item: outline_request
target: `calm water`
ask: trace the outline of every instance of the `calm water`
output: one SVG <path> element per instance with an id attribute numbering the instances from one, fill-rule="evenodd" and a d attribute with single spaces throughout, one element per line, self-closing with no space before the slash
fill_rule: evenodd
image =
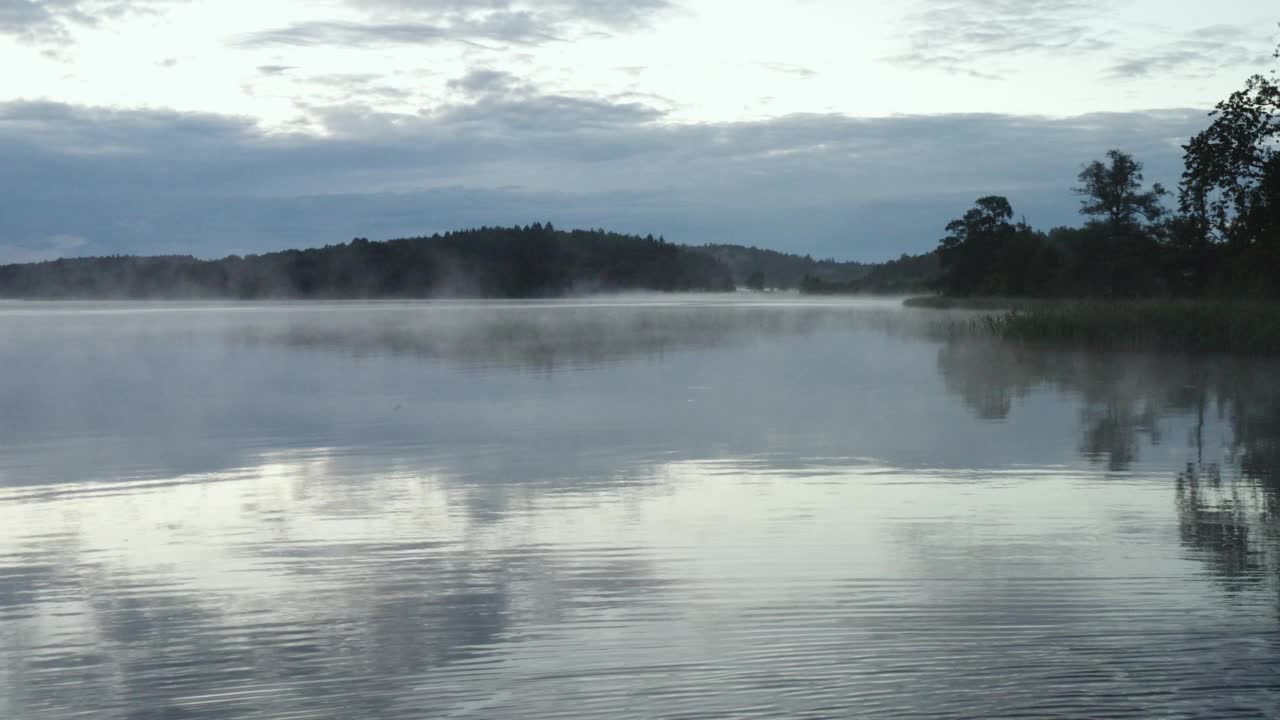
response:
<path id="1" fill-rule="evenodd" d="M 1280 717 L 1280 376 L 1274 363 L 1037 351 L 950 336 L 936 325 L 941 315 L 872 301 L 818 303 L 671 298 L 528 304 L 0 305 L 0 718 L 177 718 Z"/>

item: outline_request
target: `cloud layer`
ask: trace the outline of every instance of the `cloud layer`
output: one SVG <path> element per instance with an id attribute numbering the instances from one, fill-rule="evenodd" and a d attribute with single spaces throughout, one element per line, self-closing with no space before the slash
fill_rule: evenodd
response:
<path id="1" fill-rule="evenodd" d="M 926 0 L 920 9 L 910 16 L 909 50 L 889 60 L 914 68 L 930 68 L 990 79 L 998 78 L 1005 69 L 1001 64 L 1016 55 L 1027 53 L 1070 55 L 1077 58 L 1080 54 L 1108 50 L 1113 45 L 1090 22 L 1106 4 L 1097 0 L 993 0 L 981 3 L 946 0 Z"/>
<path id="2" fill-rule="evenodd" d="M 1141 51 L 1129 51 L 1119 56 L 1107 70 L 1107 77 L 1119 80 L 1147 79 L 1163 77 L 1210 77 L 1227 68 L 1243 66 L 1266 67 L 1274 28 L 1216 25 L 1200 28 L 1179 38 L 1167 41 Z"/>
<path id="3" fill-rule="evenodd" d="M 286 46 L 323 46 L 357 48 L 383 47 L 393 45 L 424 45 L 451 42 L 529 45 L 569 39 L 584 30 L 605 31 L 627 30 L 643 25 L 654 14 L 669 8 L 668 0 L 640 0 L 636 2 L 620 2 L 613 0 L 541 0 L 519 3 L 508 0 L 480 0 L 476 2 L 457 0 L 348 0 L 348 5 L 363 12 L 364 19 L 357 21 L 310 21 L 244 34 L 236 43 L 241 48 L 256 48 Z"/>
<path id="4" fill-rule="evenodd" d="M 74 27 L 97 27 L 133 15 L 152 13 L 166 6 L 176 5 L 188 0 L 0 0 L 0 36 L 13 36 L 23 41 L 48 47 L 54 53 L 71 42 L 70 33 Z"/>
<path id="5" fill-rule="evenodd" d="M 315 110 L 321 135 L 266 133 L 248 118 L 151 110 L 105 110 L 45 102 L 0 103 L 0 150 L 9 160 L 0 167 L 0 260 L 22 260 L 54 253 L 187 252 L 203 256 L 344 241 L 353 236 L 388 237 L 474 225 L 550 220 L 561 226 L 598 226 L 667 236 L 680 242 L 741 242 L 838 257 L 877 259 L 931 248 L 944 224 L 984 193 L 1008 194 L 1018 210 L 1041 227 L 1074 221 L 1075 198 L 1068 191 L 1081 164 L 1119 146 L 1146 161 L 1151 179 L 1176 180 L 1182 143 L 1206 122 L 1200 111 L 1100 114 L 1061 119 L 991 115 L 919 116 L 861 119 L 832 114 L 794 115 L 767 121 L 686 125 L 667 124 L 662 108 L 628 99 L 544 92 L 505 72 L 479 68 L 452 81 L 457 101 L 420 114 L 393 114 L 353 105 Z M 77 237 L 74 247 L 56 238 Z"/>

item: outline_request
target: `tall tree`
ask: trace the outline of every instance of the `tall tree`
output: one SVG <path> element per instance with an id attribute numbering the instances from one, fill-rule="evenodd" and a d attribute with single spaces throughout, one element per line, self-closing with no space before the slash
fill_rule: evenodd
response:
<path id="1" fill-rule="evenodd" d="M 1157 221 L 1164 211 L 1160 204 L 1160 198 L 1168 193 L 1159 183 L 1155 183 L 1150 190 L 1143 190 L 1143 164 L 1134 159 L 1132 155 L 1118 150 L 1112 150 L 1107 153 L 1108 164 L 1096 160 L 1084 167 L 1077 177 L 1081 184 L 1072 190 L 1077 194 L 1084 196 L 1081 203 L 1080 213 L 1119 227 L 1135 227 L 1141 225 L 1143 220 L 1149 223 Z"/>
<path id="2" fill-rule="evenodd" d="M 951 221 L 946 227 L 948 235 L 939 241 L 938 254 L 944 270 L 943 283 L 945 291 L 950 294 L 967 295 L 985 290 L 987 275 L 1005 240 L 1014 229 L 1012 224 L 1013 210 L 1008 200 L 1001 196 L 985 196 L 977 200 L 974 207 L 966 212 L 962 218 Z"/>
<path id="3" fill-rule="evenodd" d="M 1217 240 L 1247 245 L 1256 244 L 1280 245 L 1280 85 L 1273 70 L 1270 77 L 1260 74 L 1247 79 L 1245 87 L 1216 105 L 1211 126 L 1194 137 L 1184 148 L 1185 170 L 1180 191 L 1180 205 L 1183 212 L 1202 221 Z M 1280 47 L 1274 56 L 1280 58 Z"/>

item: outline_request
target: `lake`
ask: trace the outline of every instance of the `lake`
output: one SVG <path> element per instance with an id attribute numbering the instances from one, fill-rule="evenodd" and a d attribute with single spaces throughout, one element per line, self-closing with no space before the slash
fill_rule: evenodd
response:
<path id="1" fill-rule="evenodd" d="M 732 717 L 1003 718 L 1280 718 L 1280 374 L 1274 361 L 1052 351 L 991 342 L 948 327 L 945 312 L 904 309 L 892 300 L 822 300 L 745 294 L 512 302 L 238 304 L 0 303 L 0 717 L 9 719 Z"/>

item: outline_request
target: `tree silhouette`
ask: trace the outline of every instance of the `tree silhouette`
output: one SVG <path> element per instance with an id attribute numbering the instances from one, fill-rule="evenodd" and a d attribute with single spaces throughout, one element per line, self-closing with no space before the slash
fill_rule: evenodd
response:
<path id="1" fill-rule="evenodd" d="M 1192 239 L 1196 247 L 1203 248 L 1210 242 L 1225 244 L 1216 283 L 1224 290 L 1265 295 L 1280 295 L 1280 279 L 1274 271 L 1280 261 L 1280 85 L 1273 70 L 1270 77 L 1260 74 L 1247 79 L 1245 87 L 1216 106 L 1213 123 L 1184 146 L 1185 169 L 1180 190 L 1180 208 L 1188 216 L 1187 227 L 1204 239 Z M 1280 47 L 1273 55 L 1280 59 Z"/>
<path id="2" fill-rule="evenodd" d="M 1218 104 L 1211 116 L 1215 118 L 1210 127 L 1195 136 L 1184 148 L 1185 169 L 1180 195 L 1180 205 L 1183 212 L 1203 219 L 1220 240 L 1248 243 L 1263 242 L 1280 242 L 1276 232 L 1280 227 L 1280 145 L 1280 82 L 1259 73 L 1248 79 L 1244 88 Z"/>
<path id="3" fill-rule="evenodd" d="M 1145 219 L 1148 223 L 1157 221 L 1164 212 L 1159 199 L 1168 193 L 1159 183 L 1155 183 L 1150 191 L 1143 191 L 1143 164 L 1135 160 L 1131 154 L 1112 149 L 1107 153 L 1108 163 L 1093 160 L 1078 175 L 1080 185 L 1072 190 L 1083 197 L 1080 210 L 1081 214 L 1108 222 L 1116 227 L 1132 227 L 1141 224 L 1140 220 Z"/>
<path id="4" fill-rule="evenodd" d="M 968 295 L 985 289 L 987 274 L 996 259 L 1003 241 L 1015 230 L 1010 220 L 1014 216 L 1009 200 L 1001 196 L 985 196 L 977 200 L 974 207 L 965 213 L 962 218 L 951 221 L 946 227 L 949 234 L 940 241 L 938 251 L 944 270 L 944 288 L 952 294 Z"/>

